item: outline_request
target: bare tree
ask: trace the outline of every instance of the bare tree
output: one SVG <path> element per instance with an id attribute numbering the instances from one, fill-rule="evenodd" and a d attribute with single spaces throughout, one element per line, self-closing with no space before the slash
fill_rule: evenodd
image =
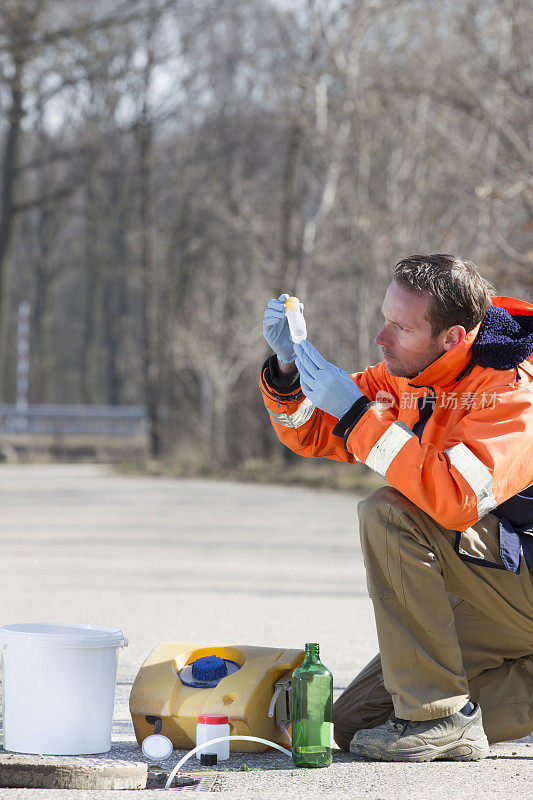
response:
<path id="1" fill-rule="evenodd" d="M 8 0 L 0 5 L 0 382 L 0 397 L 13 397 L 15 372 L 13 339 L 17 302 L 28 295 L 33 301 L 32 396 L 37 401 L 145 403 L 149 411 L 151 454 L 196 452 L 205 461 L 226 464 L 265 452 L 271 439 L 256 387 L 256 370 L 267 351 L 260 330 L 265 301 L 284 290 L 298 293 L 305 302 L 311 340 L 330 358 L 351 371 L 379 357 L 371 340 L 378 325 L 380 301 L 396 259 L 415 251 L 456 251 L 474 259 L 504 293 L 525 295 L 532 282 L 531 53 L 532 8 L 520 0 L 419 0 L 297 1 L 291 5 L 267 0 L 108 0 Z"/>

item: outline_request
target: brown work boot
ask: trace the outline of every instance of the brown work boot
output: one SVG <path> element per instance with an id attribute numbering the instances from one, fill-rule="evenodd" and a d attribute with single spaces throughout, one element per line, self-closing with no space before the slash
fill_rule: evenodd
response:
<path id="1" fill-rule="evenodd" d="M 469 715 L 458 712 L 446 717 L 424 721 L 410 721 L 393 718 L 385 723 L 371 729 L 359 730 L 354 736 L 350 744 L 350 750 L 355 756 L 369 760 L 390 761 L 406 761 L 415 762 L 441 760 L 457 760 L 464 761 L 484 759 L 489 753 L 489 745 L 483 728 L 480 707 L 476 704 L 473 712 Z"/>

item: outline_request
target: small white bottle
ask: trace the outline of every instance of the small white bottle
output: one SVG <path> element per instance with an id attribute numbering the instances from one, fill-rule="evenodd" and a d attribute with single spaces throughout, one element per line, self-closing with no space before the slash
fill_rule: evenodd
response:
<path id="1" fill-rule="evenodd" d="M 306 322 L 301 309 L 301 305 L 299 299 L 293 296 L 288 298 L 285 302 L 285 312 L 287 319 L 292 340 L 295 343 L 299 343 L 307 338 Z"/>
<path id="2" fill-rule="evenodd" d="M 213 714 L 202 714 L 198 716 L 198 723 L 196 727 L 196 746 L 216 738 L 230 735 L 230 728 L 227 715 Z M 230 744 L 228 740 L 207 747 L 196 753 L 196 759 L 201 760 L 202 754 L 213 754 L 217 756 L 217 762 L 229 759 Z"/>

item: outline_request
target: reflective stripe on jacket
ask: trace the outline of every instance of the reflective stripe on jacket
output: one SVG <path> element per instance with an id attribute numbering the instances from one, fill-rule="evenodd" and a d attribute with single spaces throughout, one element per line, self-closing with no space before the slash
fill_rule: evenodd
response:
<path id="1" fill-rule="evenodd" d="M 275 431 L 281 442 L 302 456 L 327 458 L 352 463 L 359 460 L 380 474 L 395 488 L 443 526 L 462 532 L 503 502 L 533 485 L 533 355 L 514 366 L 503 370 L 499 350 L 501 337 L 495 337 L 494 361 L 498 368 L 476 364 L 476 341 L 482 322 L 456 348 L 447 352 L 414 378 L 402 378 L 389 375 L 383 361 L 351 376 L 364 396 L 340 421 L 314 407 L 301 391 L 298 378 L 273 379 L 269 358 L 263 367 L 260 384 L 265 404 Z M 505 309 L 514 318 L 527 323 L 525 331 L 533 333 L 533 306 L 514 298 L 492 298 L 493 307 Z M 481 359 L 485 363 L 493 357 L 490 342 Z"/>

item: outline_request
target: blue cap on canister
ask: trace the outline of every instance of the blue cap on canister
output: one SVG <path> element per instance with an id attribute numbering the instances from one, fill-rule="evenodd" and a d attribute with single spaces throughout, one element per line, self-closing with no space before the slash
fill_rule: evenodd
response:
<path id="1" fill-rule="evenodd" d="M 197 658 L 192 664 L 192 675 L 196 680 L 207 681 L 217 679 L 226 676 L 228 669 L 225 660 L 215 655 Z"/>

